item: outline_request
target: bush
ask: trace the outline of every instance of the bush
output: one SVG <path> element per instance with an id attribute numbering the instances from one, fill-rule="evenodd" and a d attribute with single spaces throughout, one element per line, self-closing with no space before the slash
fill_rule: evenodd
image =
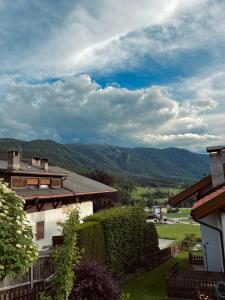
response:
<path id="1" fill-rule="evenodd" d="M 182 242 L 183 246 L 184 249 L 188 250 L 194 246 L 197 242 L 197 238 L 195 234 L 185 234 L 185 236 Z"/>
<path id="2" fill-rule="evenodd" d="M 144 232 L 146 225 L 146 216 L 143 209 L 139 207 L 129 207 L 127 208 L 115 208 L 99 212 L 87 218 L 88 221 L 94 221 L 99 222 L 102 226 L 104 235 L 105 245 L 106 259 L 106 263 L 111 270 L 116 274 L 124 273 L 126 269 L 133 265 L 137 265 L 143 262 L 144 254 Z"/>
<path id="3" fill-rule="evenodd" d="M 105 263 L 105 251 L 104 236 L 101 224 L 96 222 L 90 221 L 91 222 L 86 222 L 80 225 L 80 227 L 78 233 L 79 236 L 78 241 L 79 248 L 81 251 L 84 250 L 82 254 L 82 260 L 87 261 L 95 261 L 101 263 Z"/>
<path id="4" fill-rule="evenodd" d="M 72 299 L 77 300 L 81 300 L 85 299 L 92 300 L 119 300 L 120 296 L 119 289 L 115 283 L 114 283 L 111 275 L 104 266 L 100 265 L 95 262 L 82 262 L 74 268 L 75 276 L 76 278 L 74 286 L 72 295 Z"/>

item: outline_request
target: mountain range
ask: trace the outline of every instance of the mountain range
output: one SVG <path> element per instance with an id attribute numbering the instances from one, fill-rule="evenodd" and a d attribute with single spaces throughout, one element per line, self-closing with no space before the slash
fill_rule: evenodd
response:
<path id="1" fill-rule="evenodd" d="M 80 173 L 84 173 L 91 169 L 101 169 L 118 176 L 131 179 L 137 182 L 144 183 L 151 186 L 152 184 L 161 185 L 167 185 L 188 184 L 200 178 L 209 173 L 208 159 L 207 155 L 194 153 L 184 149 L 174 148 L 157 149 L 155 148 L 129 148 L 103 144 L 62 144 L 49 140 L 39 140 L 27 141 L 4 138 L 0 140 L 0 159 L 7 159 L 7 150 L 19 150 L 22 154 L 23 161 L 28 161 L 34 155 L 47 158 L 51 164 L 58 165 Z"/>

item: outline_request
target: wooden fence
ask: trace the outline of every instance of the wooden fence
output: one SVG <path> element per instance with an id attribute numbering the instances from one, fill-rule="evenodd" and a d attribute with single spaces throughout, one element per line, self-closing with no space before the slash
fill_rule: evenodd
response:
<path id="1" fill-rule="evenodd" d="M 24 276 L 19 276 L 15 278 L 11 278 L 7 277 L 0 283 L 0 300 L 12 299 L 23 300 L 34 300 L 38 299 L 37 296 L 39 292 L 43 291 L 46 279 L 53 273 L 53 269 L 51 257 L 50 255 L 42 255 L 44 256 L 39 256 L 38 260 L 30 269 Z"/>
<path id="2" fill-rule="evenodd" d="M 190 250 L 189 255 L 189 264 L 192 265 L 204 265 L 204 261 L 203 256 L 194 255 Z"/>
<path id="3" fill-rule="evenodd" d="M 198 299 L 197 297 L 198 293 L 202 293 L 208 296 L 211 300 L 217 299 L 215 295 L 215 285 L 220 281 L 225 281 L 225 278 L 223 274 L 218 272 L 207 272 L 203 271 L 185 270 L 180 270 L 177 262 L 166 276 L 167 292 L 167 296 L 174 298 L 194 299 Z"/>

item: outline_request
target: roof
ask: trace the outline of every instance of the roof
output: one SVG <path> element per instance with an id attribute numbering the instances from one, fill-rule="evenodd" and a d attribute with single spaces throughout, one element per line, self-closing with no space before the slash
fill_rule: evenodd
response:
<path id="1" fill-rule="evenodd" d="M 73 193 L 68 190 L 64 188 L 59 188 L 57 189 L 14 189 L 15 192 L 20 196 L 27 200 L 37 198 L 39 199 L 48 197 L 49 198 L 57 198 L 68 197 L 73 196 Z"/>
<path id="2" fill-rule="evenodd" d="M 34 166 L 28 163 L 22 162 L 20 162 L 20 170 L 12 170 L 8 171 L 7 167 L 8 165 L 7 161 L 1 160 L 0 161 L 0 167 L 1 171 L 6 172 L 14 173 L 19 174 L 31 174 L 35 175 L 48 176 L 48 175 L 53 176 L 64 176 L 65 174 L 65 172 L 58 172 L 54 171 L 53 167 L 51 166 L 50 165 L 47 172 L 39 167 Z"/>
<path id="3" fill-rule="evenodd" d="M 63 188 L 59 189 L 51 189 L 53 188 L 45 189 L 19 189 L 15 190 L 17 194 L 21 196 L 25 199 L 62 197 L 75 196 L 92 195 L 99 194 L 114 193 L 118 191 L 114 188 L 109 186 L 101 183 L 97 181 L 68 170 L 57 166 L 53 166 L 49 165 L 48 171 L 43 170 L 39 167 L 31 166 L 27 163 L 21 162 L 21 169 L 18 171 L 10 171 L 11 173 L 20 174 L 27 174 L 45 176 L 56 176 L 65 177 L 65 180 L 63 182 Z M 2 172 L 7 172 L 7 161 L 0 160 L 0 168 Z"/>
<path id="4" fill-rule="evenodd" d="M 198 192 L 202 189 L 207 187 L 212 186 L 212 179 L 210 174 L 209 176 L 205 177 L 194 184 L 178 194 L 174 196 L 169 199 L 169 204 L 173 206 L 174 206 L 182 202 L 193 195 Z"/>
<path id="5" fill-rule="evenodd" d="M 213 192 L 207 195 L 195 203 L 194 204 L 192 208 L 192 216 L 197 219 L 200 219 L 221 208 L 225 205 L 225 186 L 219 188 Z"/>
<path id="6" fill-rule="evenodd" d="M 76 173 L 57 166 L 51 166 L 52 170 L 56 172 L 61 172 L 66 173 L 66 179 L 63 183 L 63 186 L 69 190 L 70 190 L 77 196 L 85 194 L 111 193 L 116 192 L 118 191 L 114 188 L 87 177 L 80 175 Z"/>

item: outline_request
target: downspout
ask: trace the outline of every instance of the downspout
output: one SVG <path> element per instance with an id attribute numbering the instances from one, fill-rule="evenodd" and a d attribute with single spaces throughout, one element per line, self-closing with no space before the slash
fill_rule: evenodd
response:
<path id="1" fill-rule="evenodd" d="M 220 241 L 222 253 L 223 269 L 224 274 L 225 272 L 225 261 L 224 250 L 223 235 L 222 230 L 212 225 L 206 223 L 197 219 L 196 219 L 192 216 L 194 221 L 195 221 L 200 224 L 212 229 L 217 231 L 218 233 L 219 231 Z"/>

